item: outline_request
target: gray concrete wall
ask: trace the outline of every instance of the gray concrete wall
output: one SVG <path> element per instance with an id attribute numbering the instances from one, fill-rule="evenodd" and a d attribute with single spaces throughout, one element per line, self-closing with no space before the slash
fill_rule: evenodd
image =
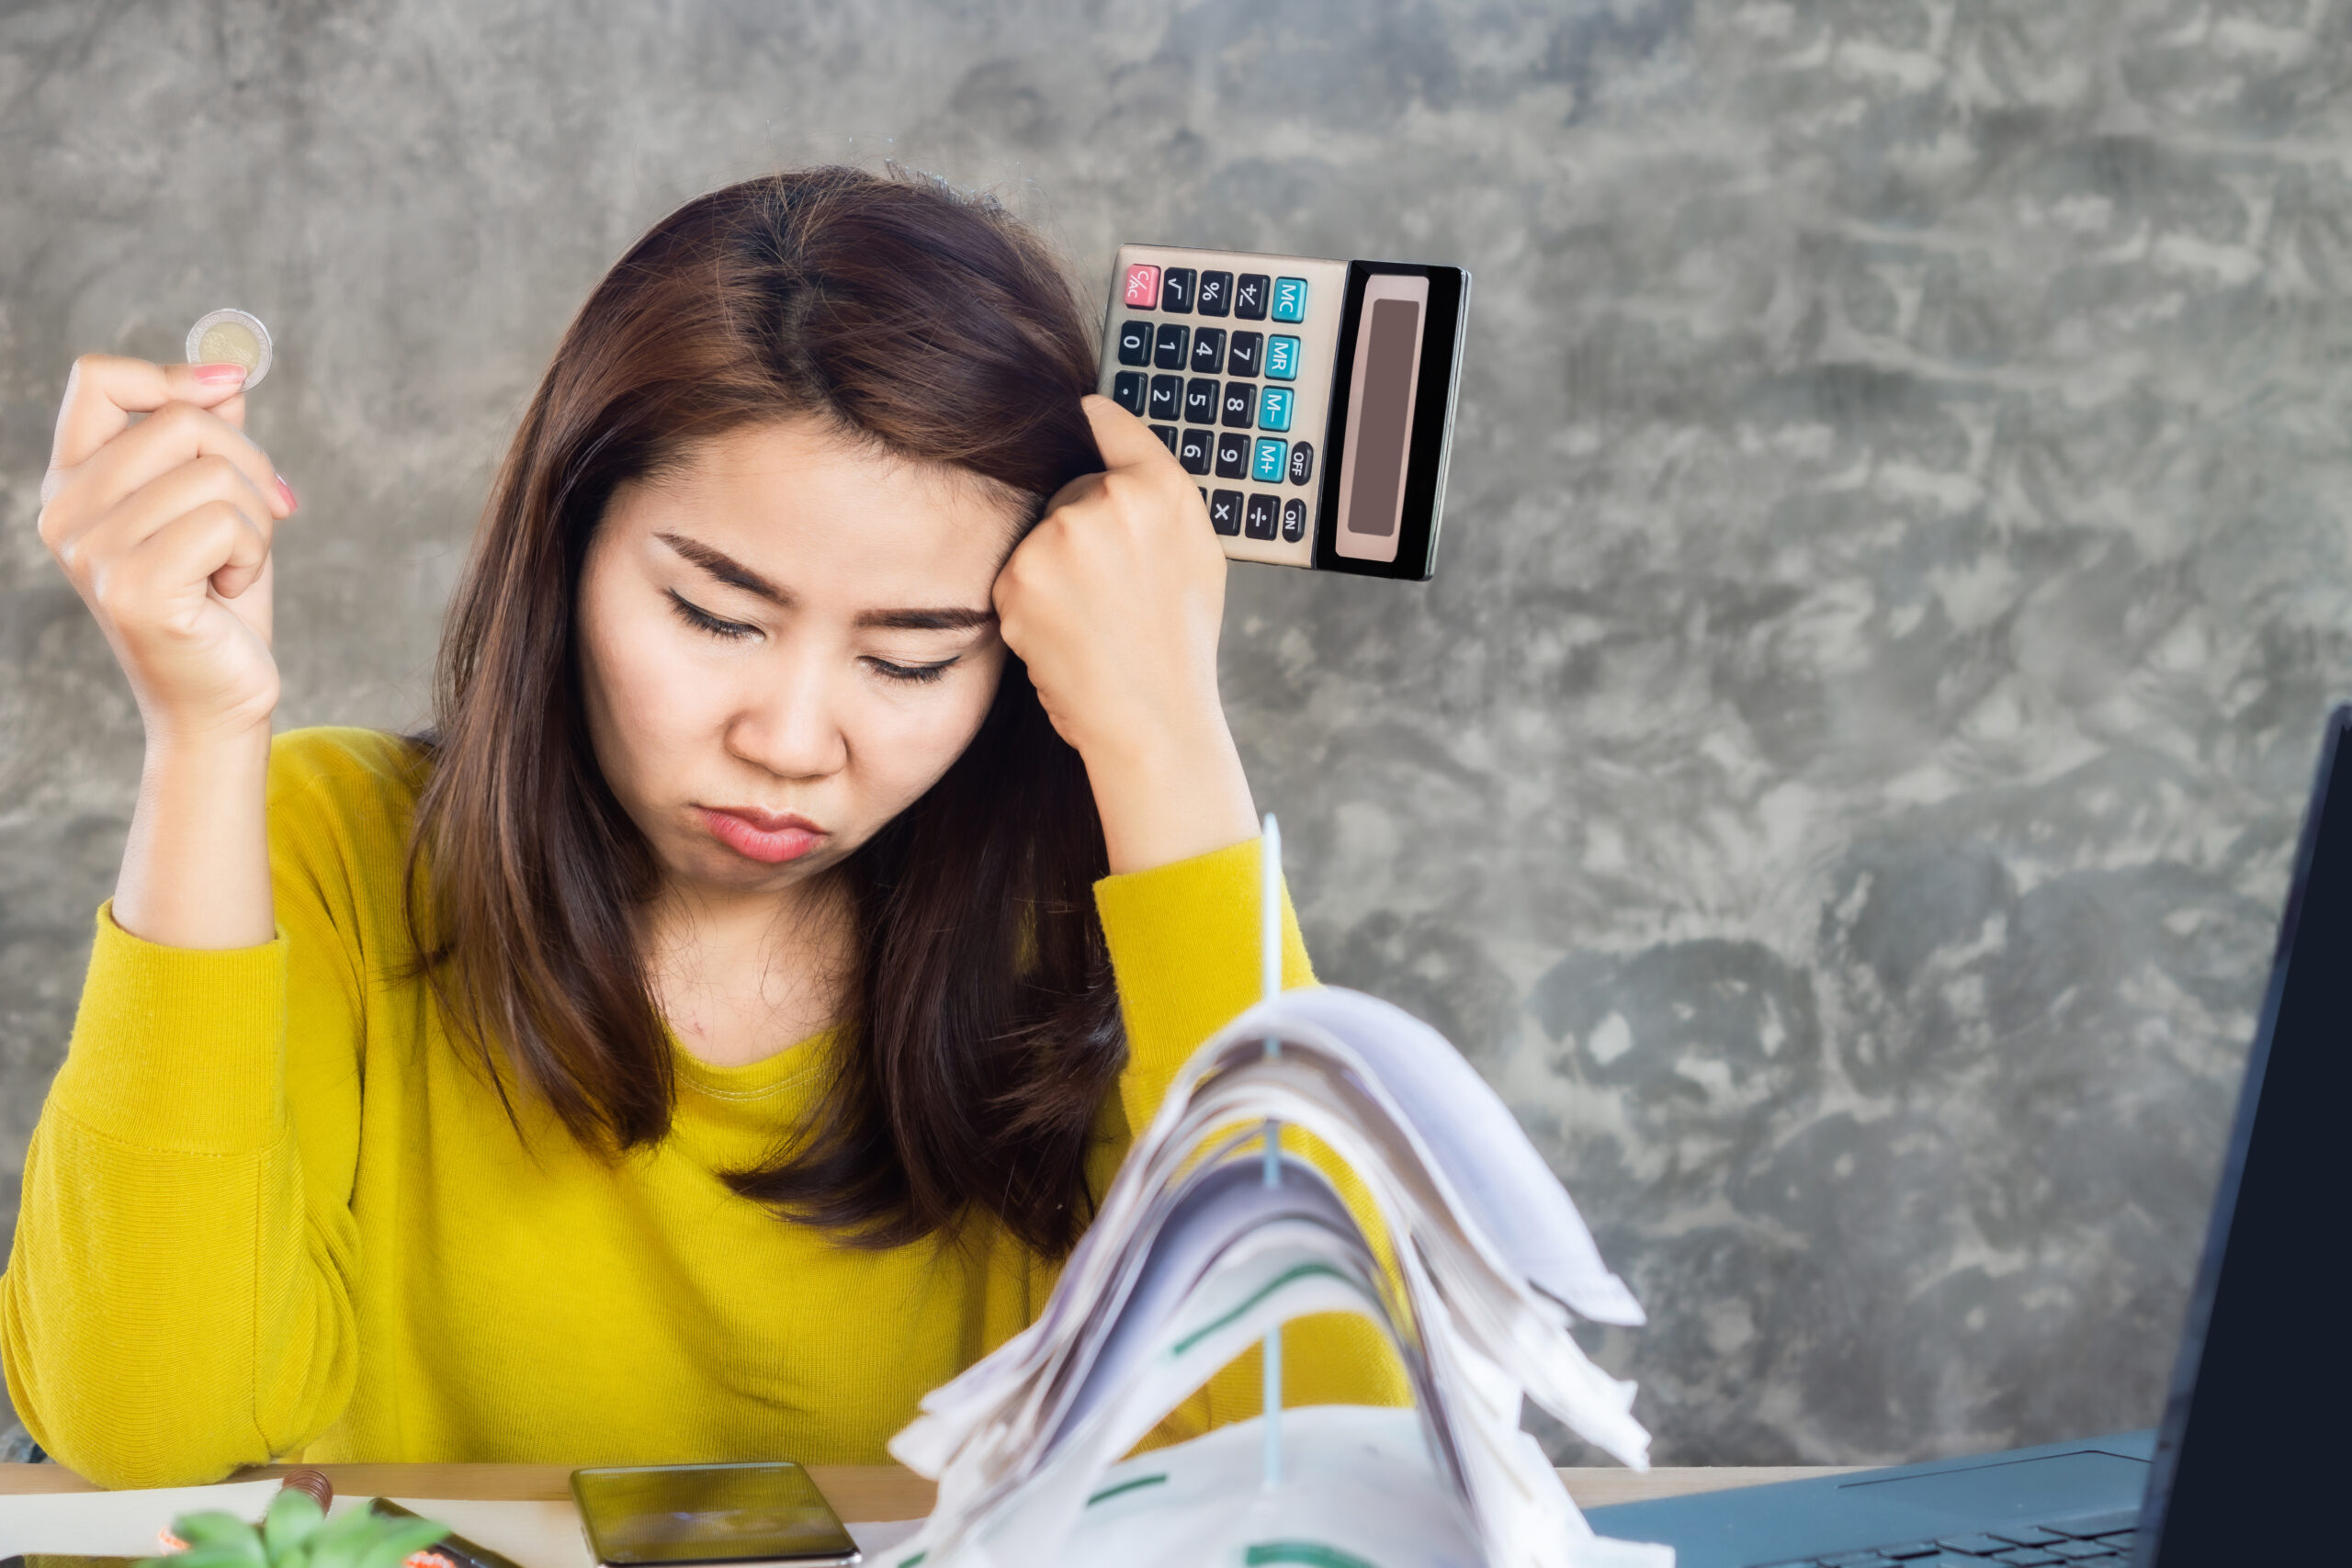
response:
<path id="1" fill-rule="evenodd" d="M 78 349 L 169 356 L 196 313 L 232 300 L 262 313 L 284 345 L 253 421 L 307 502 L 281 548 L 282 722 L 413 722 L 444 601 L 497 451 L 570 310 L 640 227 L 694 191 L 777 164 L 894 156 L 1001 194 L 1045 226 L 1094 291 L 1121 238 L 1461 262 L 1477 276 L 1442 571 L 1426 588 L 1238 570 L 1225 647 L 1231 713 L 1263 800 L 1283 814 L 1309 936 L 1326 976 L 1395 998 L 1445 1029 L 1513 1102 L 1652 1311 L 1649 1329 L 1600 1337 L 1671 1462 L 1888 1460 L 2147 1423 L 2155 1414 L 2327 698 L 2352 688 L 2345 371 L 2352 347 L 2352 19 L 2329 1 L 1114 0 L 956 5 L 48 4 L 0 16 L 0 1205 L 70 1023 L 94 907 L 109 885 L 136 779 L 141 731 L 104 646 L 35 539 L 36 489 L 64 367 Z"/>

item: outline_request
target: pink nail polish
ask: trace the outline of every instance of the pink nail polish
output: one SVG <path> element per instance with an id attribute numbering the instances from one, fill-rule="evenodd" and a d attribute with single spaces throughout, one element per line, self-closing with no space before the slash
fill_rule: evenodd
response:
<path id="1" fill-rule="evenodd" d="M 248 375 L 247 367 L 231 361 L 195 365 L 191 370 L 197 381 L 209 385 L 230 384 L 243 381 Z"/>
<path id="2" fill-rule="evenodd" d="M 299 510 L 299 502 L 291 487 L 282 475 L 276 475 L 276 480 L 278 491 L 289 513 Z"/>

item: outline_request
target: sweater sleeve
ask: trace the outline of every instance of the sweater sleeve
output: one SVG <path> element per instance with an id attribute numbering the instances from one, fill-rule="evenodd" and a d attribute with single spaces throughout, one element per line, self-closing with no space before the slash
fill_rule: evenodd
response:
<path id="1" fill-rule="evenodd" d="M 1119 1082 L 1124 1139 L 1150 1122 L 1182 1063 L 1211 1035 L 1259 998 L 1261 983 L 1260 840 L 1253 840 L 1149 871 L 1108 877 L 1096 884 L 1097 903 L 1110 952 L 1128 1039 L 1128 1061 Z M 1354 1314 L 1324 1314 L 1295 1321 L 1283 1333 L 1284 1404 L 1409 1404 L 1409 1383 L 1383 1330 Z M 1261 1353 L 1254 1348 L 1216 1373 L 1155 1430 L 1146 1446 L 1182 1440 L 1222 1424 L 1256 1416 L 1263 1404 Z M 1283 897 L 1283 983 L 1286 989 L 1316 983 L 1285 887 Z M 1320 1145 L 1311 1142 L 1306 1153 L 1330 1175 L 1361 1219 L 1368 1211 L 1355 1181 Z"/>
<path id="2" fill-rule="evenodd" d="M 103 905 L 73 1036 L 28 1151 L 18 1224 L 0 1293 L 0 1360 L 16 1409 L 42 1448 L 85 1477 L 108 1487 L 200 1483 L 299 1450 L 340 1416 L 356 1379 L 352 1287 L 359 1259 L 348 1194 L 358 1145 L 360 1006 L 349 867 L 317 779 L 282 737 L 271 759 L 270 837 L 277 934 L 267 945 L 203 952 L 157 946 L 121 929 Z"/>

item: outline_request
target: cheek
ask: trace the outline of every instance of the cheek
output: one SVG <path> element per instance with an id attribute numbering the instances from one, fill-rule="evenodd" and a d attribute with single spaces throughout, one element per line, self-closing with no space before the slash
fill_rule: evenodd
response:
<path id="1" fill-rule="evenodd" d="M 873 705 L 852 745 L 870 764 L 864 771 L 877 798 L 874 802 L 883 816 L 895 816 L 935 784 L 967 747 L 986 716 L 994 695 L 1002 660 L 996 658 L 981 668 L 960 671 L 966 678 L 946 682 L 947 690 L 935 691 L 919 687 L 906 694 L 886 694 Z"/>
<path id="2" fill-rule="evenodd" d="M 719 698 L 713 682 L 695 668 L 665 626 L 631 609 L 616 611 L 583 594 L 582 615 L 582 672 L 598 762 L 610 784 L 625 801 L 646 795 L 663 758 L 679 756 L 682 738 L 708 728 L 710 716 L 703 710 Z"/>

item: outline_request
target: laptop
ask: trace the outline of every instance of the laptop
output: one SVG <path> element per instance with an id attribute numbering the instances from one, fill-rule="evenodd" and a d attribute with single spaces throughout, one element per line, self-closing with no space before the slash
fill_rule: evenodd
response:
<path id="1" fill-rule="evenodd" d="M 1929 1463 L 1597 1508 L 1587 1516 L 1601 1535 L 1672 1543 L 1679 1568 L 2245 1568 L 2352 1561 L 2352 762 L 2340 766 L 2352 705 L 2329 716 L 2267 987 L 2159 1428 Z"/>

